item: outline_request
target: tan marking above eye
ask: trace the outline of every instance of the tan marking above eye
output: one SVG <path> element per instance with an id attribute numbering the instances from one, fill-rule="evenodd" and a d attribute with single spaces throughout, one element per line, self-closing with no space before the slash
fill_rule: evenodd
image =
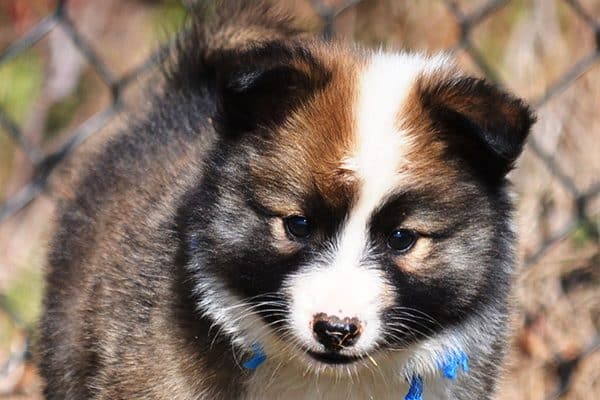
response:
<path id="1" fill-rule="evenodd" d="M 273 237 L 272 246 L 276 249 L 283 254 L 292 254 L 297 251 L 300 247 L 299 243 L 290 239 L 287 234 L 284 224 L 284 220 L 281 218 L 272 218 L 270 222 L 272 237 Z"/>
<path id="2" fill-rule="evenodd" d="M 401 269 L 405 271 L 418 274 L 427 270 L 427 266 L 423 263 L 432 250 L 432 243 L 431 238 L 420 236 L 410 250 L 403 254 L 398 255 L 393 258 L 396 265 Z"/>

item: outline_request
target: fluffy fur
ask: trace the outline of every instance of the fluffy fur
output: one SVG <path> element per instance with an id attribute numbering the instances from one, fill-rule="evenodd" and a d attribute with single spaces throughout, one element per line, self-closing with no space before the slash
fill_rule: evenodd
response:
<path id="1" fill-rule="evenodd" d="M 140 122 L 111 139 L 81 170 L 75 192 L 62 200 L 50 252 L 40 342 L 40 365 L 47 399 L 397 399 L 405 396 L 411 376 L 423 376 L 426 399 L 491 399 L 506 345 L 508 305 L 514 267 L 515 243 L 506 175 L 519 155 L 534 118 L 525 104 L 486 81 L 461 74 L 447 56 L 378 52 L 310 37 L 286 14 L 261 2 L 225 1 L 199 10 L 166 69 L 164 90 L 154 99 L 152 111 Z M 314 334 L 318 316 L 356 322 L 359 335 L 353 343 L 329 350 Z M 471 371 L 452 382 L 442 377 L 438 365 L 446 353 L 461 350 L 468 352 Z M 416 242 L 404 252 L 389 246 L 391 233 L 400 229 L 415 232 Z M 253 372 L 240 367 L 256 342 L 264 348 L 268 360 Z M 296 237 L 288 224 L 291 216 L 305 216 L 312 227 L 308 237 Z"/>

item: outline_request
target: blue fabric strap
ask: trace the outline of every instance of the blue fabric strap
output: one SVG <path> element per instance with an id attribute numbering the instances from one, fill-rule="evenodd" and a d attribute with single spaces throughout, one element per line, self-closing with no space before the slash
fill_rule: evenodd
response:
<path id="1" fill-rule="evenodd" d="M 444 362 L 444 363 L 439 366 L 442 371 L 444 376 L 449 379 L 453 380 L 456 378 L 459 371 L 459 368 L 463 370 L 463 372 L 468 372 L 468 359 L 467 355 L 463 352 L 456 352 L 449 355 Z"/>
<path id="2" fill-rule="evenodd" d="M 422 378 L 419 376 L 413 376 L 409 390 L 404 399 L 405 400 L 423 400 L 422 396 L 423 392 L 423 385 Z"/>
<path id="3" fill-rule="evenodd" d="M 453 381 L 457 376 L 460 368 L 464 372 L 469 372 L 468 361 L 468 357 L 465 352 L 459 351 L 461 352 L 453 352 L 448 354 L 438 365 L 445 377 Z M 423 381 L 421 376 L 415 375 L 411 381 L 409 390 L 404 399 L 405 400 L 423 400 Z"/>
<path id="4" fill-rule="evenodd" d="M 266 355 L 261 346 L 257 343 L 252 344 L 252 351 L 253 353 L 251 358 L 247 361 L 243 363 L 244 368 L 248 369 L 253 370 L 259 367 L 266 359 Z"/>

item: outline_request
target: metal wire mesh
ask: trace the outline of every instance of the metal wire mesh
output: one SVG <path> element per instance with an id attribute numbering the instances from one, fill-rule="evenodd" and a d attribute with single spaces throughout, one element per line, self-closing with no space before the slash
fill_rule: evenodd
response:
<path id="1" fill-rule="evenodd" d="M 169 45 L 160 48 L 139 65 L 123 75 L 116 76 L 93 46 L 77 29 L 69 14 L 66 0 L 60 0 L 52 13 L 38 23 L 27 33 L 0 52 L 0 66 L 25 52 L 59 26 L 65 31 L 72 42 L 101 79 L 110 92 L 111 100 L 109 105 L 80 125 L 69 134 L 67 140 L 55 151 L 47 153 L 29 141 L 18 124 L 0 106 L 0 135 L 7 134 L 23 153 L 33 168 L 33 173 L 28 182 L 12 196 L 0 204 L 0 225 L 34 202 L 42 194 L 52 194 L 48 182 L 52 173 L 78 146 L 112 120 L 124 107 L 122 100 L 123 91 L 135 80 L 158 64 L 168 52 Z M 531 268 L 556 245 L 570 236 L 578 226 L 585 222 L 594 223 L 587 214 L 587 204 L 600 196 L 600 179 L 585 192 L 577 186 L 574 178 L 564 171 L 553 155 L 547 153 L 534 135 L 528 142 L 528 147 L 539 159 L 547 170 L 569 195 L 574 206 L 568 222 L 561 228 L 541 242 L 537 248 L 524 258 L 525 268 Z M 446 6 L 460 30 L 459 40 L 447 50 L 453 52 L 464 51 L 487 78 L 502 83 L 500 77 L 473 41 L 477 27 L 507 5 L 512 0 L 490 0 L 467 13 L 456 0 L 436 0 Z M 548 86 L 543 95 L 533 102 L 534 108 L 541 109 L 552 99 L 571 86 L 580 77 L 600 62 L 600 21 L 587 12 L 579 0 L 563 0 L 566 5 L 583 21 L 595 39 L 595 48 L 574 64 L 553 83 Z M 600 334 L 596 334 L 583 349 L 567 357 L 559 353 L 555 355 L 556 389 L 547 395 L 548 399 L 560 398 L 568 391 L 578 364 L 600 348 Z M 359 4 L 361 0 L 342 1 L 312 1 L 313 7 L 324 22 L 323 34 L 327 37 L 334 35 L 336 18 Z M 6 365 L 0 366 L 0 377 L 14 363 L 22 362 L 28 355 L 28 345 L 13 354 Z M 0 295 L 0 311 L 9 312 Z M 18 316 L 12 314 L 15 323 L 19 325 Z"/>

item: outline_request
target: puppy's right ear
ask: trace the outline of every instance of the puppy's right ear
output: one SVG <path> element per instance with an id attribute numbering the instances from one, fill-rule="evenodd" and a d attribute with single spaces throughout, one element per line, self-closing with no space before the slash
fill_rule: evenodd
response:
<path id="1" fill-rule="evenodd" d="M 218 112 L 217 119 L 222 129 L 229 133 L 238 134 L 278 124 L 291 112 L 314 93 L 325 85 L 328 79 L 328 73 L 320 63 L 303 46 L 289 46 L 279 43 L 271 43 L 240 52 L 228 52 L 221 55 L 220 67 L 217 71 L 217 86 Z"/>
<path id="2" fill-rule="evenodd" d="M 453 158 L 457 157 L 465 162 L 474 173 L 488 182 L 494 184 L 500 182 L 512 168 L 522 149 L 531 127 L 535 120 L 534 114 L 524 102 L 498 87 L 482 79 L 458 76 L 441 79 L 422 80 L 418 86 L 418 91 L 421 104 L 437 137 L 446 142 L 448 155 Z"/>

